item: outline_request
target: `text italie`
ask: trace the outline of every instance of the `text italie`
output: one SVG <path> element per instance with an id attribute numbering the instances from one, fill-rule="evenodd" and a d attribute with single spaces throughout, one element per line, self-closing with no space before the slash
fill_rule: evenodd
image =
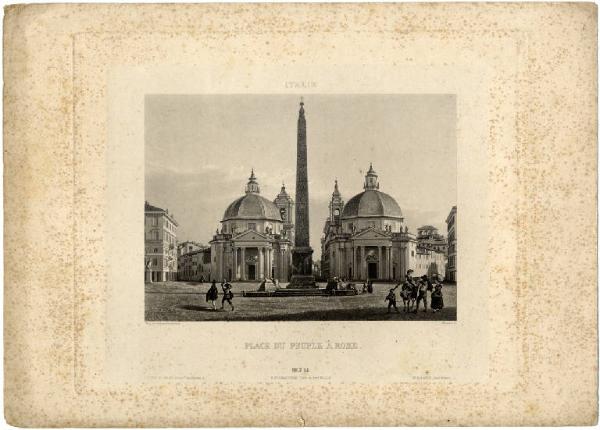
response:
<path id="1" fill-rule="evenodd" d="M 358 343 L 354 342 L 332 342 L 329 341 L 325 342 L 245 342 L 244 349 L 253 350 L 259 349 L 262 350 L 276 349 L 281 350 L 287 349 L 292 350 L 314 350 L 337 349 L 360 349 Z"/>
<path id="2" fill-rule="evenodd" d="M 285 81 L 284 83 L 284 87 L 289 89 L 290 88 L 302 89 L 303 88 L 316 88 L 318 84 L 314 81 Z"/>

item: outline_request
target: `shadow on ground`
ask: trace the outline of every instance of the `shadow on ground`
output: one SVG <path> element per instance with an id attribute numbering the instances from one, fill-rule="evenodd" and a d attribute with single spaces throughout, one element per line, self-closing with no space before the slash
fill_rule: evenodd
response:
<path id="1" fill-rule="evenodd" d="M 178 306 L 177 308 L 185 310 L 195 311 L 208 312 L 214 312 L 215 310 L 210 307 L 205 307 L 193 305 L 184 305 L 182 306 Z"/>

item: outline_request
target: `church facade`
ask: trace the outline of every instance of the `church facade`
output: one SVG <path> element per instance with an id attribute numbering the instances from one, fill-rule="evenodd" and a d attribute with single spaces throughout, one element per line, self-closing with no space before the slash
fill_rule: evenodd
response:
<path id="1" fill-rule="evenodd" d="M 414 270 L 413 276 L 419 276 L 424 274 L 445 276 L 446 257 L 444 251 L 422 246 L 415 235 L 408 232 L 400 206 L 393 197 L 379 190 L 378 176 L 371 165 L 365 177 L 364 190 L 345 203 L 340 194 L 337 181 L 329 204 L 329 216 L 326 221 L 321 242 L 322 247 L 321 266 L 322 275 L 326 278 L 340 277 L 358 281 L 371 280 L 394 281 L 403 281 L 408 269 Z"/>
<path id="2" fill-rule="evenodd" d="M 245 190 L 245 194 L 235 200 L 226 208 L 221 223 L 221 230 L 217 231 L 210 242 L 211 268 L 211 280 L 257 281 L 267 278 L 277 279 L 282 282 L 287 282 L 291 275 L 291 250 L 294 238 L 294 202 L 283 185 L 280 192 L 273 201 L 262 196 L 256 176 L 252 170 Z"/>

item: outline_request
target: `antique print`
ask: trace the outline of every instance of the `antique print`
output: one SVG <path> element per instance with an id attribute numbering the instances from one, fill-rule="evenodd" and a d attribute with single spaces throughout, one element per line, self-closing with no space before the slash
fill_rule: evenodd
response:
<path id="1" fill-rule="evenodd" d="M 145 286 L 145 313 L 147 321 L 280 320 L 457 320 L 456 156 L 456 101 L 453 95 L 277 95 L 150 95 L 145 97 L 145 206 L 144 210 Z"/>
<path id="2" fill-rule="evenodd" d="M 31 4 L 6 7 L 4 23 L 4 156 L 5 252 L 4 333 L 5 419 L 12 426 L 38 428 L 186 427 L 519 426 L 596 425 L 598 417 L 597 242 L 597 163 L 597 6 L 592 3 L 463 3 Z"/>

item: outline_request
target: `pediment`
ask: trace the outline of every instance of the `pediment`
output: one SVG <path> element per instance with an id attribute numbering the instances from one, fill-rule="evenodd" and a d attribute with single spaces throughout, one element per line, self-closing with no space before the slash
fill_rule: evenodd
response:
<path id="1" fill-rule="evenodd" d="M 270 236 L 263 233 L 251 230 L 246 231 L 241 233 L 237 235 L 232 238 L 233 241 L 260 241 L 271 240 Z"/>
<path id="2" fill-rule="evenodd" d="M 352 237 L 352 239 L 359 239 L 363 240 L 367 239 L 375 239 L 373 240 L 389 238 L 390 236 L 387 234 L 371 227 L 359 232 Z"/>

